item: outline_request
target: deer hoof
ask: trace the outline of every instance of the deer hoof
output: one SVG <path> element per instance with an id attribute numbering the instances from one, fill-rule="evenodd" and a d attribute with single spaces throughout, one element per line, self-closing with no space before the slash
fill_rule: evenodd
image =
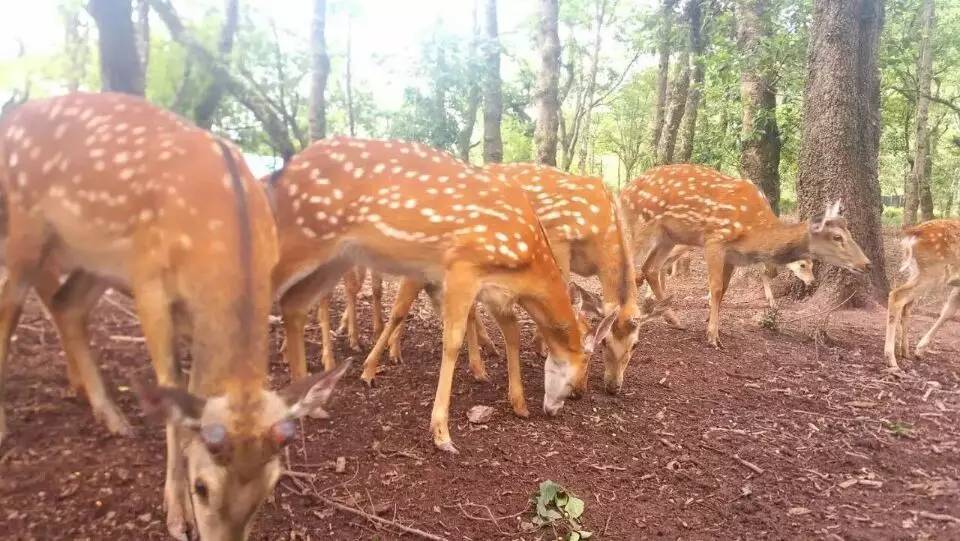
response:
<path id="1" fill-rule="evenodd" d="M 445 442 L 441 442 L 435 443 L 436 447 L 441 451 L 454 455 L 458 455 L 460 453 L 450 440 Z"/>
<path id="2" fill-rule="evenodd" d="M 97 416 L 103 421 L 110 433 L 124 437 L 130 437 L 134 434 L 134 430 L 125 417 L 120 413 L 112 409 L 103 409 Z"/>
<path id="3" fill-rule="evenodd" d="M 529 418 L 530 414 L 529 410 L 524 402 L 519 404 L 514 404 L 512 407 L 514 414 L 519 417 L 524 419 Z"/>

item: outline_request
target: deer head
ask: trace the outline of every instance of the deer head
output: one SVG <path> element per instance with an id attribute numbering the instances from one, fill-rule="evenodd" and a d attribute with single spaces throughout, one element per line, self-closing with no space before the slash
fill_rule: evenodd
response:
<path id="1" fill-rule="evenodd" d="M 846 220 L 840 215 L 841 209 L 841 200 L 828 205 L 823 216 L 814 218 L 810 222 L 809 226 L 810 238 L 810 253 L 828 263 L 839 266 L 860 274 L 867 272 L 870 268 L 871 263 L 854 239 L 848 229 Z"/>
<path id="2" fill-rule="evenodd" d="M 181 430 L 188 491 L 197 531 L 201 539 L 246 539 L 260 505 L 272 491 L 281 476 L 280 451 L 295 438 L 299 419 L 327 402 L 335 385 L 351 365 L 346 362 L 330 372 L 314 375 L 293 383 L 278 392 L 258 388 L 232 389 L 223 395 L 204 398 L 175 387 L 138 385 L 137 389 L 142 405 L 147 412 L 161 417 Z"/>
<path id="3" fill-rule="evenodd" d="M 786 266 L 793 274 L 805 284 L 809 285 L 813 282 L 815 277 L 813 273 L 813 264 L 812 260 L 808 258 L 804 258 L 793 262 L 787 263 Z"/>

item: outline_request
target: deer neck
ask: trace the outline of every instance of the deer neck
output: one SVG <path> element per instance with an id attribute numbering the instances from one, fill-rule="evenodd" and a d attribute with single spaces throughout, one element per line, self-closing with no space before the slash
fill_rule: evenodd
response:
<path id="1" fill-rule="evenodd" d="M 768 261 L 778 264 L 785 264 L 809 256 L 810 237 L 808 224 L 804 223 L 790 224 L 778 220 L 765 227 L 755 228 L 739 239 L 729 248 L 745 259 L 756 262 Z"/>

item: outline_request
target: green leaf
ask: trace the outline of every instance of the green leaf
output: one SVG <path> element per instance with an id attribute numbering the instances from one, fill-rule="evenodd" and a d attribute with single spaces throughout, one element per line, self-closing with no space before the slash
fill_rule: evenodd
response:
<path id="1" fill-rule="evenodd" d="M 545 515 L 543 515 L 551 520 L 557 520 L 562 518 L 562 514 L 557 511 L 553 509 L 547 509 Z"/>
<path id="2" fill-rule="evenodd" d="M 570 517 L 575 519 L 580 517 L 583 513 L 585 504 L 581 499 L 574 497 L 570 497 L 569 501 L 565 507 L 566 512 L 568 513 Z"/>
<path id="3" fill-rule="evenodd" d="M 593 533 L 594 532 L 580 530 L 579 533 L 581 539 L 587 539 L 592 537 Z"/>
<path id="4" fill-rule="evenodd" d="M 579 541 L 581 540 L 581 536 L 578 532 L 574 531 L 569 534 L 568 541 Z"/>
<path id="5" fill-rule="evenodd" d="M 555 501 L 558 508 L 563 508 L 567 503 L 569 499 L 568 495 L 564 492 L 558 492 L 555 498 Z"/>
<path id="6" fill-rule="evenodd" d="M 554 500 L 560 488 L 557 484 L 550 480 L 546 480 L 540 484 L 539 493 L 539 498 L 546 503 L 548 503 Z"/>

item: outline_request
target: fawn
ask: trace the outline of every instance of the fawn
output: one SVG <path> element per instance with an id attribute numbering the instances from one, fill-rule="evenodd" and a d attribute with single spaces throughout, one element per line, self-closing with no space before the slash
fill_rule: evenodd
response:
<path id="1" fill-rule="evenodd" d="M 926 222 L 904 230 L 902 242 L 903 250 L 903 262 L 899 270 L 908 272 L 907 282 L 891 291 L 889 295 L 884 355 L 889 367 L 895 370 L 899 369 L 897 358 L 909 358 L 909 347 L 907 333 L 907 323 L 910 309 L 917 298 L 933 287 L 946 284 L 951 288 L 938 318 L 916 346 L 916 356 L 922 356 L 940 327 L 960 309 L 960 220 L 941 219 Z"/>

